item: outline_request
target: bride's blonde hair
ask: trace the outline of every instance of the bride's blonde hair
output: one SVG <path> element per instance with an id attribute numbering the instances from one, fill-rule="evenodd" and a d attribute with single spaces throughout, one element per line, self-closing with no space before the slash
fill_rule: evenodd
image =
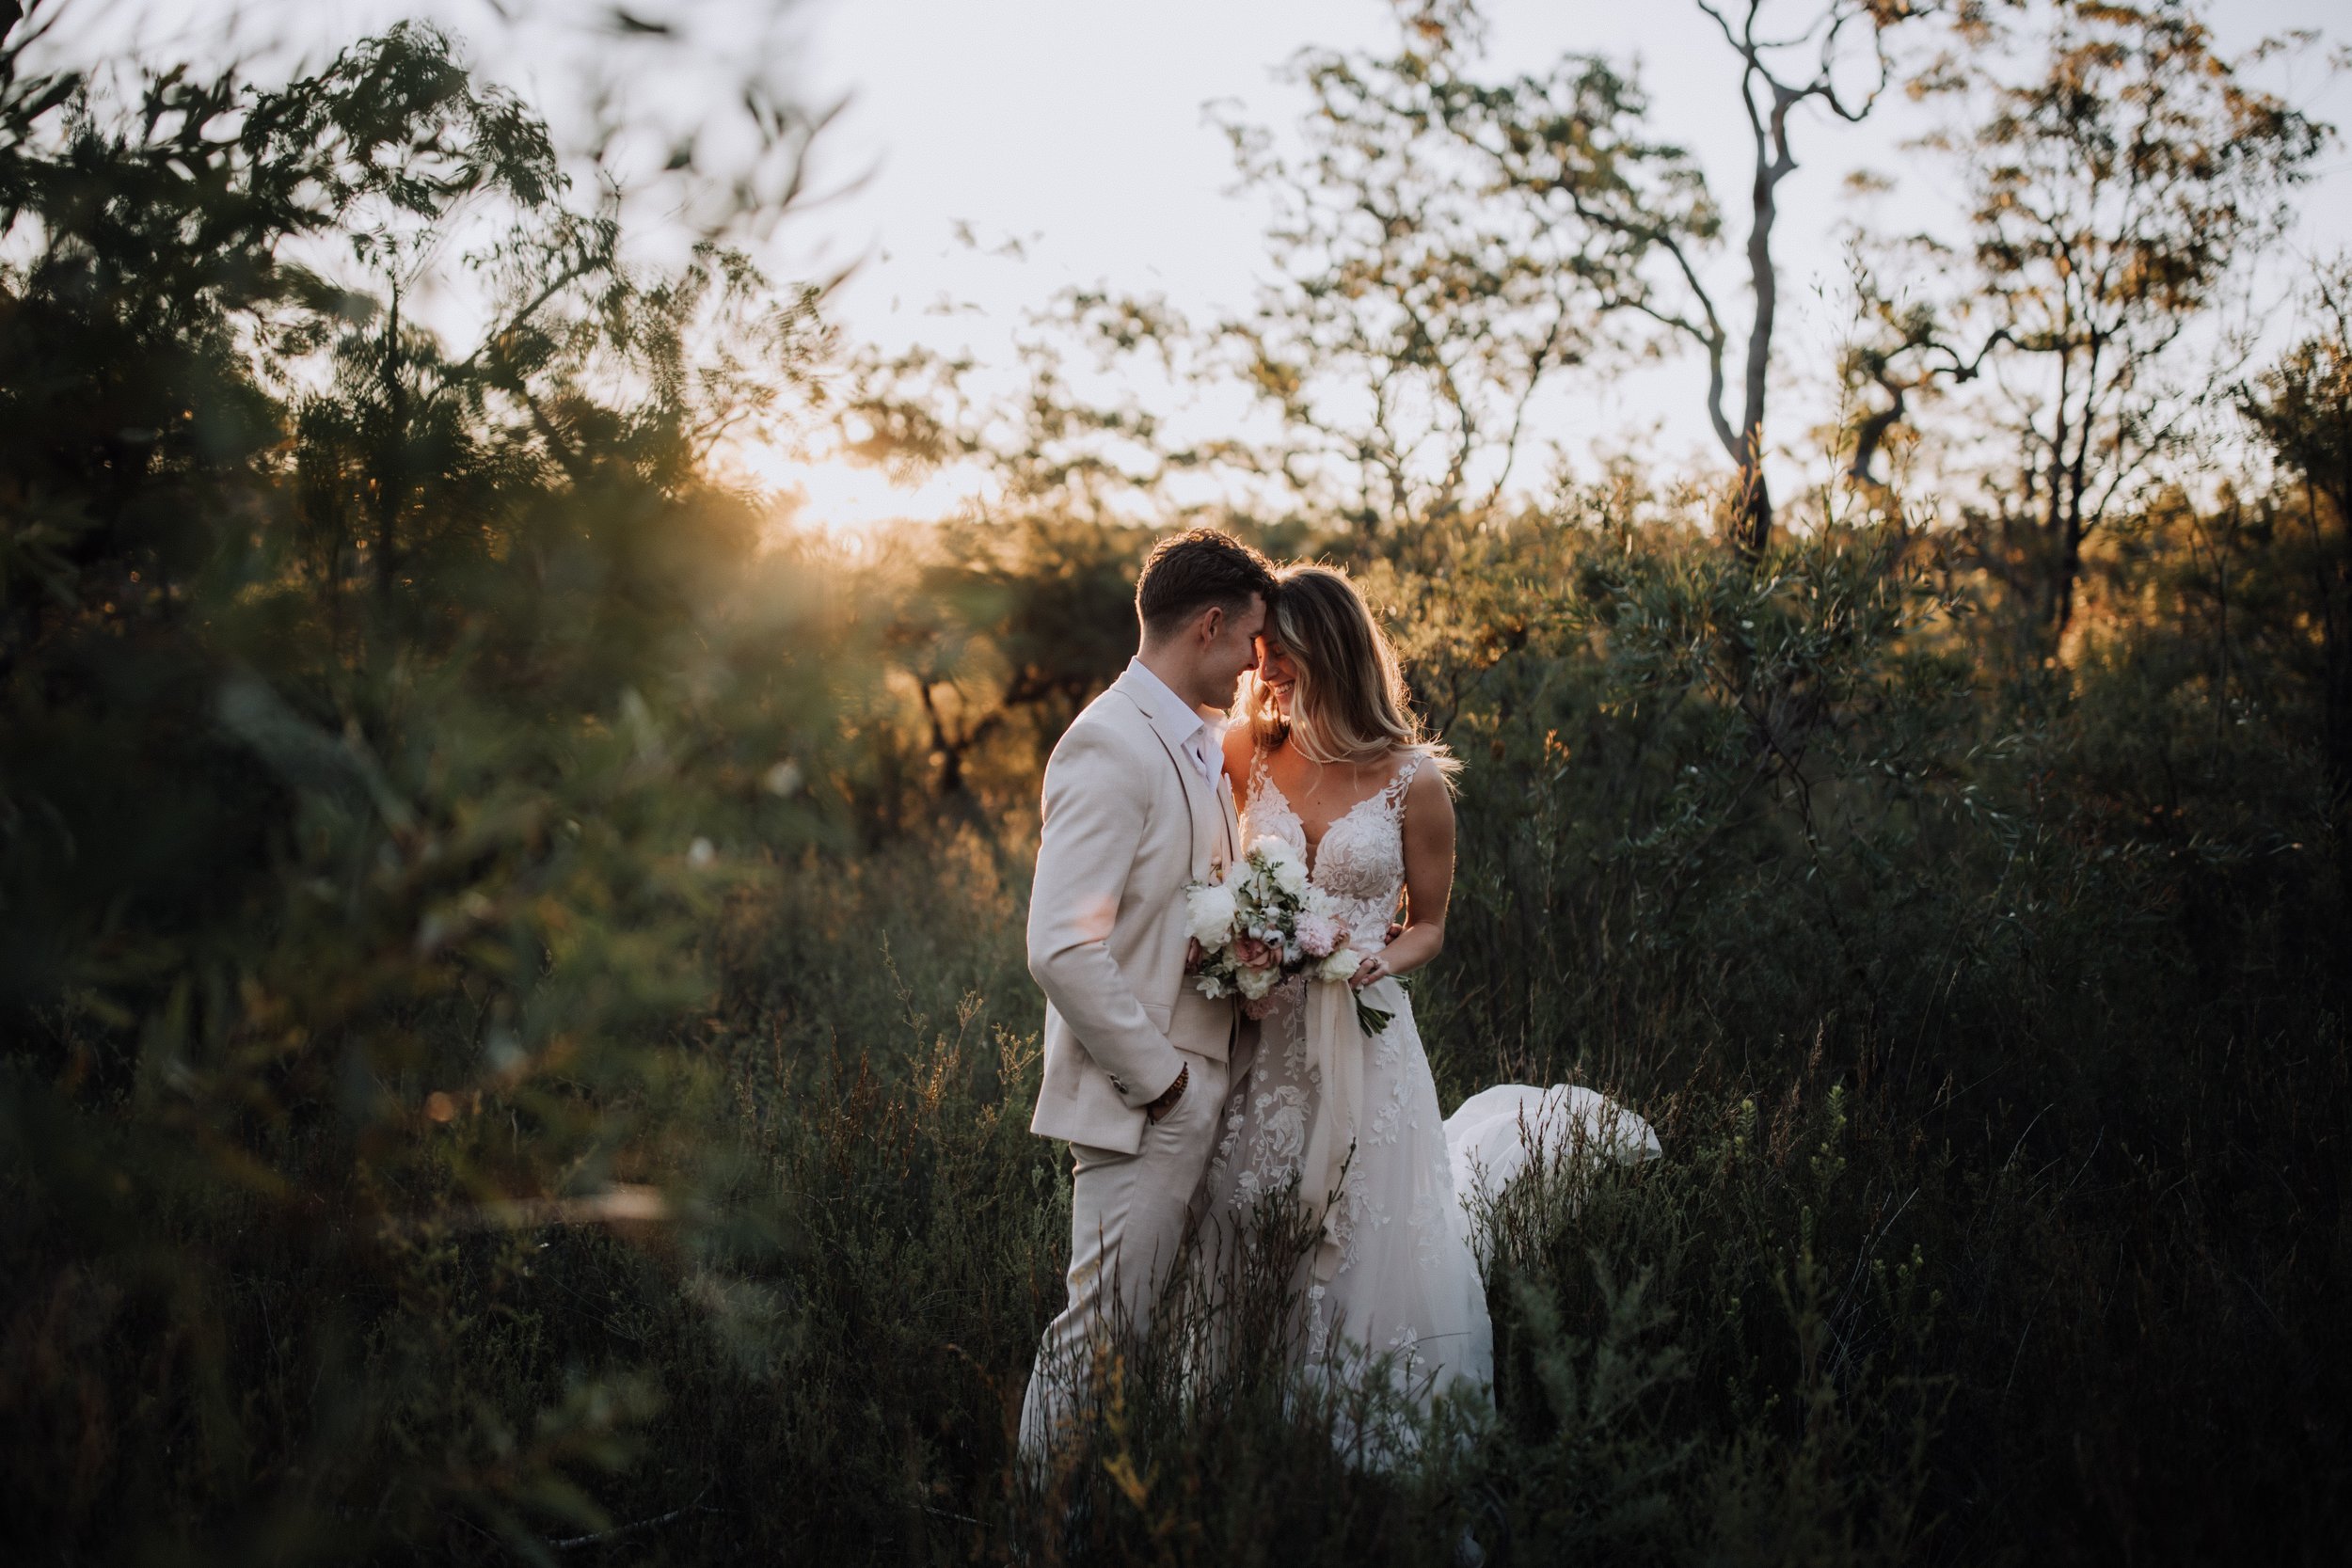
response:
<path id="1" fill-rule="evenodd" d="M 1259 748 L 1271 750 L 1287 738 L 1301 756 L 1320 765 L 1372 763 L 1399 751 L 1418 751 L 1450 778 L 1460 766 L 1441 743 L 1425 737 L 1410 700 L 1393 647 L 1353 581 L 1341 570 L 1311 563 L 1279 569 L 1264 635 L 1289 656 L 1295 672 L 1289 721 L 1282 719 L 1271 690 L 1254 671 L 1247 677 L 1238 707 Z"/>

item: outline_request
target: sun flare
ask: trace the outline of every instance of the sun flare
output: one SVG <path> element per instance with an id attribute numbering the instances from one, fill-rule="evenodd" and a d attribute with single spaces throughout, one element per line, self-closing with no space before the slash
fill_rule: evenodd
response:
<path id="1" fill-rule="evenodd" d="M 881 468 L 841 456 L 811 456 L 769 446 L 746 444 L 725 451 L 722 460 L 774 497 L 778 523 L 831 532 L 863 533 L 894 524 L 934 522 L 955 515 L 986 494 L 985 476 L 955 467 L 939 470 L 912 484 L 897 481 Z"/>

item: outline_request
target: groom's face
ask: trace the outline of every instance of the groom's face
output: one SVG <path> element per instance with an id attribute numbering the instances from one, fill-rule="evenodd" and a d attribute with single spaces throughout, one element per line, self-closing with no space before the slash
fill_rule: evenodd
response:
<path id="1" fill-rule="evenodd" d="M 1256 666 L 1258 640 L 1267 621 L 1264 597 L 1254 594 L 1238 610 L 1216 612 L 1209 618 L 1212 624 L 1199 667 L 1205 700 L 1214 707 L 1231 707 L 1242 674 Z"/>

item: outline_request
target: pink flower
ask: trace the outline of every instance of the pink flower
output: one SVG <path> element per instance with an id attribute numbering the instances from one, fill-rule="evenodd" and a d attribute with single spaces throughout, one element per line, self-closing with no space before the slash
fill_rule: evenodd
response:
<path id="1" fill-rule="evenodd" d="M 1254 936 L 1244 934 L 1235 939 L 1232 950 L 1236 960 L 1248 968 L 1263 969 L 1276 967 L 1279 963 L 1279 952 L 1269 944 Z"/>
<path id="2" fill-rule="evenodd" d="M 1275 993 L 1270 991 L 1264 997 L 1246 1000 L 1242 1003 L 1241 1010 L 1245 1016 L 1254 1021 L 1263 1020 L 1270 1014 L 1275 1005 Z"/>
<path id="3" fill-rule="evenodd" d="M 1300 916 L 1296 924 L 1295 936 L 1299 946 L 1307 957 L 1317 958 L 1327 958 L 1340 944 L 1345 935 L 1337 921 L 1326 915 L 1308 913 Z"/>

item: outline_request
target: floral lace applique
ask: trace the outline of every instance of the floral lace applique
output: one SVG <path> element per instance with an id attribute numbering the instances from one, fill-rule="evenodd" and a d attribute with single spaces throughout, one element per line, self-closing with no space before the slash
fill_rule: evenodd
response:
<path id="1" fill-rule="evenodd" d="M 1484 1382 L 1491 1373 L 1491 1336 L 1480 1276 L 1453 1184 L 1434 1085 L 1406 996 L 1391 1023 L 1371 1041 L 1364 1088 L 1370 1118 L 1327 1217 L 1341 1256 L 1327 1285 L 1302 1277 L 1303 1349 L 1310 1364 L 1362 1365 L 1378 1350 L 1395 1354 L 1407 1385 L 1425 1393 L 1457 1373 Z M 1404 891 L 1403 816 L 1406 792 L 1422 759 L 1409 755 L 1384 786 L 1337 817 L 1311 851 L 1298 815 L 1274 782 L 1263 752 L 1253 762 L 1244 800 L 1245 839 L 1279 835 L 1307 857 L 1313 881 L 1339 901 L 1350 945 L 1367 953 L 1379 950 Z M 1263 1022 L 1256 1063 L 1234 1094 L 1208 1183 L 1210 1205 L 1236 1214 L 1298 1179 L 1316 1081 L 1306 1053 L 1302 982 L 1284 987 Z"/>

